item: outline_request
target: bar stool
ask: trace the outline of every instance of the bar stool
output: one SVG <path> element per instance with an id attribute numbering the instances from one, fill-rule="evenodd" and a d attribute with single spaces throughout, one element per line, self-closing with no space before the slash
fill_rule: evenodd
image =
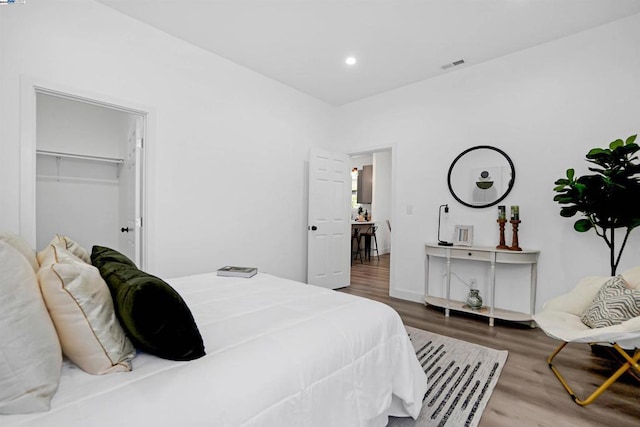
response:
<path id="1" fill-rule="evenodd" d="M 374 225 L 369 227 L 366 232 L 362 233 L 360 236 L 360 238 L 364 237 L 365 241 L 365 253 L 369 262 L 371 259 L 371 253 L 373 249 L 376 252 L 378 261 L 379 263 L 379 256 L 376 232 L 379 227 Z M 372 242 L 372 238 L 376 248 L 372 248 L 371 244 Z"/>
<path id="2" fill-rule="evenodd" d="M 363 264 L 362 254 L 360 249 L 361 243 L 361 235 L 357 227 L 352 227 L 352 233 L 351 240 L 352 252 L 351 263 L 353 263 L 353 260 L 357 259 L 358 255 L 360 255 L 360 260 Z M 353 245 L 355 241 L 355 246 Z"/>

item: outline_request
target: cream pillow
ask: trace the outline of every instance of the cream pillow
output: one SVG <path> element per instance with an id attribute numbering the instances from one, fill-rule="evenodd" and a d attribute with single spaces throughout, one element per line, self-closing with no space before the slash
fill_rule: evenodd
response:
<path id="1" fill-rule="evenodd" d="M 60 247 L 66 250 L 81 260 L 86 263 L 91 264 L 90 254 L 80 245 L 66 236 L 58 234 L 56 234 L 47 247 L 37 254 L 37 259 L 40 266 L 49 265 L 45 263 L 52 261 L 46 257 L 50 256 L 50 246 L 52 245 Z"/>
<path id="2" fill-rule="evenodd" d="M 0 240 L 6 242 L 12 246 L 25 256 L 36 273 L 39 267 L 36 257 L 36 253 L 24 239 L 20 236 L 4 232 L 0 232 Z"/>
<path id="3" fill-rule="evenodd" d="M 80 263 L 84 263 L 84 261 L 66 249 L 62 245 L 56 244 L 50 244 L 36 255 L 40 268 L 46 267 L 56 263 L 71 263 L 75 262 Z"/>
<path id="4" fill-rule="evenodd" d="M 56 236 L 52 239 L 51 244 L 58 244 L 63 245 L 65 249 L 66 249 L 85 262 L 91 265 L 90 253 L 83 247 L 68 237 L 60 234 L 56 234 Z"/>
<path id="5" fill-rule="evenodd" d="M 0 414 L 30 413 L 49 410 L 50 402 L 58 387 L 62 363 L 61 349 L 56 332 L 39 290 L 35 272 L 32 267 L 23 255 L 6 242 L 0 240 L 0 407 Z"/>
<path id="6" fill-rule="evenodd" d="M 69 359 L 82 369 L 91 374 L 106 374 L 116 372 L 131 371 L 131 361 L 135 356 L 135 349 L 116 318 L 113 303 L 109 289 L 96 267 L 67 257 L 65 261 L 41 267 L 37 276 L 44 299 L 58 334 L 63 352 Z M 52 245 L 59 256 L 65 251 Z"/>
<path id="7" fill-rule="evenodd" d="M 640 266 L 627 270 L 621 274 L 629 286 L 629 287 L 633 289 L 640 290 Z"/>

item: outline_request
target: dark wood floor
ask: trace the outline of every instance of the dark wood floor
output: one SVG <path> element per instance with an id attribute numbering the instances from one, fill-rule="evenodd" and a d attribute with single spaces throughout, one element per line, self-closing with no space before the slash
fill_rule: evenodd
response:
<path id="1" fill-rule="evenodd" d="M 497 321 L 495 327 L 489 327 L 486 319 L 475 316 L 456 313 L 447 318 L 441 309 L 426 307 L 422 304 L 388 297 L 389 254 L 381 256 L 378 264 L 375 259 L 369 264 L 354 263 L 351 270 L 351 286 L 340 291 L 380 301 L 393 307 L 407 325 L 490 347 L 509 351 L 509 355 L 497 386 L 480 422 L 480 427 L 545 426 L 553 427 L 564 426 L 640 426 L 640 382 L 626 373 L 594 402 L 586 407 L 580 407 L 573 402 L 548 367 L 546 360 L 560 342 L 550 339 L 539 329 L 523 325 Z M 585 398 L 615 370 L 607 359 L 593 353 L 587 345 L 570 344 L 554 361 L 579 397 Z"/>

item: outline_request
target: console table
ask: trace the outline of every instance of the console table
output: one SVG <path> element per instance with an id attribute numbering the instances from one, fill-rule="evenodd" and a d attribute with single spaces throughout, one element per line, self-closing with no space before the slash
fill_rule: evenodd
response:
<path id="1" fill-rule="evenodd" d="M 487 247 L 441 246 L 434 244 L 426 244 L 425 281 L 425 305 L 432 305 L 445 308 L 445 316 L 449 317 L 451 310 L 472 313 L 489 318 L 489 325 L 493 327 L 495 318 L 511 321 L 529 321 L 534 328 L 533 316 L 535 309 L 537 278 L 537 264 L 539 251 L 527 250 L 517 251 L 503 250 Z M 474 310 L 467 306 L 465 302 L 450 300 L 451 270 L 452 260 L 467 260 L 485 262 L 490 265 L 490 276 L 488 305 L 478 309 Z M 530 264 L 530 313 L 524 313 L 496 308 L 494 307 L 495 295 L 495 272 L 497 264 Z M 430 257 L 442 258 L 446 260 L 446 298 L 433 297 L 429 295 L 429 269 Z"/>

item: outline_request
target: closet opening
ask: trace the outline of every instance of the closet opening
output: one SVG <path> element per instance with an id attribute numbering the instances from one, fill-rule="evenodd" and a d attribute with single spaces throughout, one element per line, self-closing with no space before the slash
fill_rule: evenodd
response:
<path id="1" fill-rule="evenodd" d="M 143 269 L 143 181 L 145 115 L 139 112 L 44 90 L 36 89 L 35 190 L 35 240 L 37 250 L 44 248 L 56 234 L 66 235 L 90 251 L 93 245 L 107 246 L 121 251 Z"/>

